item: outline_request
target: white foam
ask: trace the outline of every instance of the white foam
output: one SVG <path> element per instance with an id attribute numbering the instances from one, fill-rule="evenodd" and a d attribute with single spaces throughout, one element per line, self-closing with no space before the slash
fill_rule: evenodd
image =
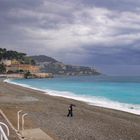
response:
<path id="1" fill-rule="evenodd" d="M 17 83 L 12 81 L 8 79 L 3 81 L 6 82 L 17 85 L 24 87 L 30 88 L 36 90 L 44 92 L 44 94 L 48 94 L 52 96 L 56 96 L 63 97 L 71 99 L 79 100 L 87 103 L 91 105 L 92 105 L 108 108 L 122 111 L 131 113 L 135 114 L 140 115 L 140 105 L 134 104 L 121 103 L 119 102 L 110 100 L 106 98 L 93 96 L 79 95 L 77 95 L 71 92 L 65 91 L 59 91 L 47 89 L 43 90 L 44 89 L 40 89 L 33 87 L 29 86 L 29 85 Z"/>

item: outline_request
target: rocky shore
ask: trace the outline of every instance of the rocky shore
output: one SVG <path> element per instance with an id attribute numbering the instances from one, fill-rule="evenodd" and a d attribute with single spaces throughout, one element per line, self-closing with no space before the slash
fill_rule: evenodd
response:
<path id="1" fill-rule="evenodd" d="M 0 84 L 0 107 L 15 127 L 17 126 L 16 121 L 16 114 L 18 110 L 23 110 L 23 112 L 28 113 L 28 115 L 25 121 L 25 129 L 30 128 L 35 128 L 39 127 L 45 132 L 51 136 L 55 140 L 140 140 L 140 116 L 132 114 L 99 107 L 92 106 L 82 102 L 69 99 L 52 96 L 47 95 L 42 92 L 6 83 L 4 83 L 1 79 Z M 74 109 L 74 117 L 67 117 L 68 107 L 71 103 L 77 105 Z"/>

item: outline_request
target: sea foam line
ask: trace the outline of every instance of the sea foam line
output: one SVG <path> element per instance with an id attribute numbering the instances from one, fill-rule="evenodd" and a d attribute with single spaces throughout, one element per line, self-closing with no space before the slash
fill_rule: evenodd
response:
<path id="1" fill-rule="evenodd" d="M 131 113 L 133 114 L 140 115 L 140 105 L 134 104 L 121 103 L 119 102 L 110 100 L 106 98 L 93 96 L 79 95 L 77 95 L 71 92 L 65 91 L 59 91 L 48 89 L 42 89 L 36 88 L 26 84 L 21 84 L 13 81 L 9 79 L 7 79 L 3 81 L 11 84 L 13 84 L 18 85 L 24 87 L 33 89 L 39 91 L 44 92 L 42 93 L 47 94 L 53 96 L 63 97 L 71 99 L 73 99 L 85 102 L 91 105 L 107 108 L 112 109 L 118 110 Z"/>

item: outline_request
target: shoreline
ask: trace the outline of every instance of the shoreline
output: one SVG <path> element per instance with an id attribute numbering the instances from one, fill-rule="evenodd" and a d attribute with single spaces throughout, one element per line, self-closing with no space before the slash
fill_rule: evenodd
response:
<path id="1" fill-rule="evenodd" d="M 82 140 L 119 140 L 117 139 L 126 140 L 140 140 L 140 116 L 120 111 L 94 106 L 89 105 L 83 102 L 70 99 L 42 94 L 42 92 L 15 85 L 9 84 L 4 82 L 0 82 L 0 106 L 4 112 L 9 118 L 13 125 L 16 127 L 16 114 L 18 110 L 23 110 L 29 114 L 26 120 L 25 124 L 25 128 L 33 128 L 40 127 L 43 131 L 47 133 L 56 140 L 75 140 L 73 139 Z M 67 113 L 68 105 L 72 103 L 77 105 L 74 109 L 74 117 L 70 118 L 66 117 Z"/>
<path id="2" fill-rule="evenodd" d="M 29 85 L 17 83 L 12 81 L 10 81 L 7 79 L 3 80 L 8 83 L 23 87 L 31 89 L 42 92 L 47 95 L 59 97 L 70 99 L 83 102 L 89 104 L 87 105 L 95 106 L 103 108 L 112 109 L 112 110 L 121 111 L 128 113 L 134 114 L 136 115 L 140 115 L 140 110 L 136 110 L 135 108 L 140 108 L 140 106 L 138 105 L 125 103 L 121 103 L 116 101 L 108 100 L 106 100 L 104 104 L 96 103 L 93 102 L 88 100 L 83 97 L 81 97 L 75 94 L 71 95 L 70 94 L 68 95 L 61 94 L 62 92 L 58 95 L 59 94 L 54 94 L 55 90 L 50 90 L 48 91 L 41 89 L 29 86 Z M 109 104 L 112 104 L 112 106 L 110 106 L 107 104 L 106 103 L 107 101 L 111 103 Z M 101 102 L 103 101 L 98 101 Z M 115 107 L 114 105 L 115 102 Z M 90 98 L 89 96 L 88 98 Z M 52 92 L 49 92 L 50 91 Z"/>

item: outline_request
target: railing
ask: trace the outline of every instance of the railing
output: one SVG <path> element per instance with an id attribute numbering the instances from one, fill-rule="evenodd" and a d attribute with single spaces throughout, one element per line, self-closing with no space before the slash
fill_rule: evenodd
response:
<path id="1" fill-rule="evenodd" d="M 0 140 L 8 140 L 9 134 L 9 129 L 7 125 L 5 123 L 1 122 L 0 123 Z M 2 125 L 6 128 L 7 132 L 7 136 L 5 133 L 2 127 Z"/>

